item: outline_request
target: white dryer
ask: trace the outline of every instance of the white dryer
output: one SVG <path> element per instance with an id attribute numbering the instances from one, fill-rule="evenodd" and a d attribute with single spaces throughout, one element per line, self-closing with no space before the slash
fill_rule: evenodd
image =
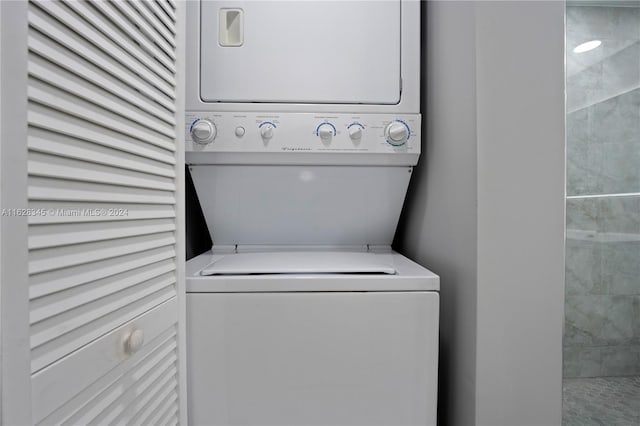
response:
<path id="1" fill-rule="evenodd" d="M 419 3 L 411 0 L 370 1 L 206 1 L 189 3 L 186 158 L 213 242 L 212 250 L 187 262 L 188 415 L 190 424 L 227 425 L 436 425 L 439 298 L 439 277 L 390 249 L 412 171 L 420 155 L 419 72 Z"/>

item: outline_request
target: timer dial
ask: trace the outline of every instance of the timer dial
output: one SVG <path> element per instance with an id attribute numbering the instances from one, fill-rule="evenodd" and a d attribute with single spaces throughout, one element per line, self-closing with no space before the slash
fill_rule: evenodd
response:
<path id="1" fill-rule="evenodd" d="M 190 129 L 190 133 L 193 141 L 199 144 L 205 145 L 213 142 L 217 135 L 217 129 L 215 125 L 211 120 L 207 119 L 196 119 L 192 124 Z"/>
<path id="2" fill-rule="evenodd" d="M 409 135 L 409 130 L 407 126 L 404 122 L 399 121 L 395 121 L 388 124 L 385 129 L 385 136 L 388 143 L 394 146 L 399 146 L 403 145 L 407 142 Z"/>

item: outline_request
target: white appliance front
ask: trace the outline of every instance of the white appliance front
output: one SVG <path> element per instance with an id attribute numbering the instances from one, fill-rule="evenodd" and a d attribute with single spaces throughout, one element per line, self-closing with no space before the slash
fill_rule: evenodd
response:
<path id="1" fill-rule="evenodd" d="M 439 277 L 390 249 L 411 174 L 420 154 L 420 2 L 413 0 L 328 1 L 227 1 L 187 2 L 186 156 L 214 245 L 212 251 L 187 261 L 189 423 L 216 425 L 436 425 L 438 339 Z"/>
<path id="2" fill-rule="evenodd" d="M 191 424 L 220 426 L 259 425 L 334 425 L 436 425 L 439 300 L 439 280 L 437 276 L 396 253 L 369 253 L 369 261 L 391 269 L 396 273 L 366 274 L 303 274 L 298 272 L 298 262 L 283 268 L 281 274 L 203 276 L 200 272 L 208 266 L 239 254 L 215 255 L 207 253 L 193 259 L 187 263 L 188 361 L 189 416 Z M 303 254 L 308 258 L 349 257 L 357 253 L 319 253 L 310 251 Z M 267 253 L 254 253 L 237 262 L 254 261 Z"/>
<path id="3" fill-rule="evenodd" d="M 375 113 L 412 114 L 420 111 L 420 0 L 307 0 L 303 1 L 257 0 L 202 0 L 187 2 L 187 95 L 185 104 L 188 111 L 242 112 Z"/>
<path id="4" fill-rule="evenodd" d="M 333 292 L 299 293 L 212 293 L 187 295 L 188 328 L 189 412 L 190 424 L 223 426 L 248 425 L 336 425 L 436 425 L 438 292 Z"/>
<path id="5" fill-rule="evenodd" d="M 304 245 L 347 245 L 354 244 L 391 245 L 412 171 L 411 167 L 288 166 L 258 165 L 202 165 L 189 167 L 212 238 L 216 245 Z"/>
<path id="6" fill-rule="evenodd" d="M 200 61 L 201 97 L 204 102 L 238 102 L 330 104 L 397 104 L 400 99 L 400 48 L 401 0 L 368 1 L 251 1 L 222 0 L 200 2 L 201 26 L 200 38 L 201 54 Z"/>
<path id="7" fill-rule="evenodd" d="M 214 245 L 256 244 L 271 245 L 293 244 L 298 245 L 391 245 L 411 174 L 420 152 L 420 114 L 336 114 L 329 116 L 299 113 L 261 114 L 252 113 L 220 114 L 201 111 L 187 114 L 188 121 L 186 158 Z M 200 143 L 197 138 L 207 134 L 206 130 L 216 134 L 210 143 Z M 269 127 L 269 137 L 265 138 L 260 132 Z M 202 126 L 205 130 L 198 136 L 196 126 Z M 322 134 L 323 129 L 329 129 L 327 136 Z"/>

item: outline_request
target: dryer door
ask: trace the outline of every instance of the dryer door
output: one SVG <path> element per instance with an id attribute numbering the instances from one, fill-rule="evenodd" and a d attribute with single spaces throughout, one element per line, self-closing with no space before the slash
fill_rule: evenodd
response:
<path id="1" fill-rule="evenodd" d="M 203 101 L 222 102 L 389 104 L 397 104 L 400 98 L 400 64 L 401 0 L 376 1 L 202 1 L 200 7 L 201 18 L 200 93 Z"/>

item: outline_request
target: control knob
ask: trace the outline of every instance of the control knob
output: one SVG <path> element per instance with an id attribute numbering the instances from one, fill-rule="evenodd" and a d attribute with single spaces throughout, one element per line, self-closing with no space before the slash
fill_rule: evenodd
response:
<path id="1" fill-rule="evenodd" d="M 216 138 L 217 134 L 217 129 L 215 125 L 211 120 L 207 119 L 196 119 L 192 124 L 190 128 L 190 133 L 193 141 L 199 144 L 205 145 L 210 143 Z"/>
<path id="2" fill-rule="evenodd" d="M 363 132 L 363 128 L 359 125 L 351 125 L 348 130 L 350 139 L 354 142 L 358 142 L 362 138 Z"/>
<path id="3" fill-rule="evenodd" d="M 271 124 L 265 124 L 260 127 L 260 133 L 263 140 L 266 141 L 270 140 L 274 135 L 274 126 Z"/>
<path id="4" fill-rule="evenodd" d="M 388 143 L 394 146 L 399 146 L 403 145 L 407 142 L 409 135 L 409 130 L 405 123 L 399 121 L 395 121 L 388 124 L 385 129 L 385 136 Z"/>
<path id="5" fill-rule="evenodd" d="M 335 131 L 335 129 L 332 125 L 328 123 L 325 123 L 320 125 L 317 129 L 317 134 L 320 138 L 322 142 L 327 144 L 330 143 Z"/>

